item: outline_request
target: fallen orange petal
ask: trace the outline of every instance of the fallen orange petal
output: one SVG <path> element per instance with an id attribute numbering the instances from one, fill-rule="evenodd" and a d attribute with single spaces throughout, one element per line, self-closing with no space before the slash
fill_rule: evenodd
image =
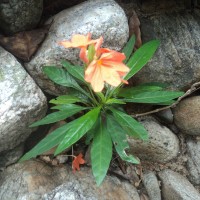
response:
<path id="1" fill-rule="evenodd" d="M 85 161 L 82 157 L 84 156 L 80 153 L 79 155 L 75 157 L 72 163 L 73 172 L 76 172 L 76 170 L 80 170 L 80 164 L 84 164 L 85 162 Z"/>

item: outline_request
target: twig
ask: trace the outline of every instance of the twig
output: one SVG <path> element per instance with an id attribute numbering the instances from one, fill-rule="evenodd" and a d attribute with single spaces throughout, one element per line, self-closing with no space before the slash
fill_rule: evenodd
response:
<path id="1" fill-rule="evenodd" d="M 133 117 L 138 117 L 147 115 L 159 112 L 160 111 L 175 107 L 182 99 L 188 96 L 199 89 L 200 89 L 200 82 L 197 82 L 193 84 L 190 89 L 189 89 L 181 96 L 177 99 L 177 101 L 172 104 L 171 105 L 156 109 L 148 112 L 138 114 L 130 115 Z"/>

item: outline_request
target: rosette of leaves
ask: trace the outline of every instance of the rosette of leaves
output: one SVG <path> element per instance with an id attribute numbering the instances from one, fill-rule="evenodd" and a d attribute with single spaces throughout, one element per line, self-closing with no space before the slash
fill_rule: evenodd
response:
<path id="1" fill-rule="evenodd" d="M 134 164 L 138 164 L 139 160 L 133 155 L 129 155 L 125 152 L 129 147 L 126 137 L 129 136 L 143 140 L 148 140 L 148 134 L 144 127 L 136 120 L 126 113 L 123 109 L 123 105 L 127 102 L 157 104 L 169 105 L 177 98 L 183 94 L 183 92 L 175 91 L 167 91 L 162 84 L 149 83 L 131 87 L 123 88 L 123 84 L 115 88 L 107 85 L 102 92 L 98 93 L 93 92 L 89 84 L 84 79 L 84 67 L 73 65 L 66 61 L 62 61 L 62 69 L 55 66 L 48 66 L 44 67 L 44 72 L 51 80 L 57 84 L 71 88 L 69 94 L 63 95 L 51 100 L 50 103 L 55 104 L 51 109 L 56 110 L 39 121 L 32 124 L 31 127 L 52 123 L 66 119 L 78 113 L 83 114 L 78 118 L 69 122 L 50 133 L 31 150 L 24 155 L 19 161 L 27 160 L 43 153 L 56 146 L 57 146 L 54 155 L 58 155 L 66 149 L 75 143 L 85 135 L 86 140 L 91 141 L 91 155 L 92 169 L 97 185 L 100 185 L 105 177 L 109 167 L 112 156 L 113 148 L 117 152 L 121 159 Z M 135 38 L 133 35 L 124 47 L 123 52 L 126 56 L 125 64 L 130 68 L 129 73 L 122 79 L 128 80 L 138 72 L 152 57 L 159 45 L 159 40 L 153 40 L 145 44 L 133 53 Z M 92 48 L 89 48 L 89 55 L 94 53 Z"/>

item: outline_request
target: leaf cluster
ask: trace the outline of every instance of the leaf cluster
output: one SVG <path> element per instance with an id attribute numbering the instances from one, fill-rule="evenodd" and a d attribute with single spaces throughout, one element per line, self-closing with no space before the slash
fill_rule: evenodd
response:
<path id="1" fill-rule="evenodd" d="M 144 127 L 136 120 L 124 112 L 122 105 L 127 102 L 157 104 L 161 104 L 168 105 L 174 102 L 175 99 L 183 94 L 182 92 L 167 91 L 164 84 L 156 83 L 148 83 L 133 87 L 123 88 L 122 84 L 116 88 L 106 85 L 106 87 L 102 92 L 98 93 L 93 92 L 91 87 L 84 79 L 84 68 L 80 66 L 75 66 L 66 61 L 62 61 L 62 69 L 55 66 L 48 66 L 44 67 L 44 72 L 51 80 L 57 84 L 71 88 L 69 94 L 60 96 L 50 101 L 54 105 L 51 109 L 56 111 L 48 115 L 39 121 L 32 124 L 31 127 L 47 124 L 54 123 L 58 121 L 66 119 L 76 114 L 81 112 L 82 116 L 60 127 L 49 134 L 31 150 L 22 157 L 20 161 L 26 160 L 34 157 L 47 151 L 53 147 L 58 147 L 53 155 L 58 155 L 75 143 L 85 135 L 86 141 L 91 141 L 91 153 L 92 169 L 97 185 L 100 185 L 105 177 L 109 167 L 112 156 L 113 149 L 116 151 L 122 160 L 135 164 L 139 164 L 139 159 L 133 155 L 129 155 L 126 151 L 129 147 L 127 140 L 127 135 L 139 139 L 144 140 L 148 140 L 148 134 Z M 122 51 L 126 56 L 125 64 L 130 68 L 129 73 L 124 77 L 125 81 L 129 79 L 137 73 L 152 57 L 159 45 L 159 41 L 153 40 L 145 44 L 133 53 L 135 38 L 133 35 Z"/>

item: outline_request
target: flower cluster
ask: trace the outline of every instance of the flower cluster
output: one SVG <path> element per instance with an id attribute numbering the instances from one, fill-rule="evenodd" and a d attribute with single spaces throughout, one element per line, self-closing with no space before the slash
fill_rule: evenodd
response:
<path id="1" fill-rule="evenodd" d="M 77 34 L 72 37 L 71 41 L 63 41 L 59 42 L 59 44 L 67 48 L 73 47 L 74 48 L 80 48 L 80 55 L 79 53 L 80 58 L 85 64 L 86 67 L 85 72 L 85 80 L 91 84 L 91 86 L 95 92 L 100 92 L 103 90 L 105 82 L 112 86 L 116 87 L 122 83 L 120 82 L 127 83 L 125 84 L 129 83 L 125 80 L 123 80 L 123 76 L 124 76 L 128 73 L 130 69 L 122 62 L 126 58 L 124 54 L 107 48 L 101 48 L 101 46 L 103 42 L 103 38 L 101 36 L 99 39 L 93 40 L 91 39 L 91 35 L 90 33 L 86 35 L 87 36 Z"/>

